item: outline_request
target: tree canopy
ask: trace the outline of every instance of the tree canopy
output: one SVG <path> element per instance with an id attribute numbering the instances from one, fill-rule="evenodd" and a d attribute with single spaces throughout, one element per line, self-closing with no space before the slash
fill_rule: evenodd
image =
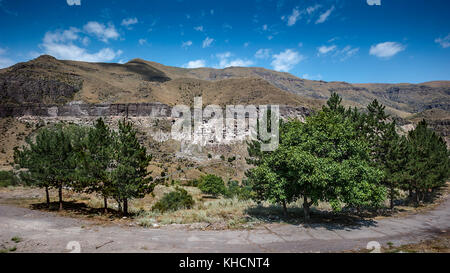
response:
<path id="1" fill-rule="evenodd" d="M 282 203 L 286 212 L 286 204 L 302 198 L 305 216 L 308 221 L 310 206 L 321 201 L 329 202 L 334 210 L 339 210 L 345 206 L 358 208 L 382 206 L 388 191 L 392 209 L 398 188 L 414 190 L 417 196 L 423 196 L 424 192 L 443 186 L 449 175 L 449 155 L 445 142 L 422 122 L 407 136 L 399 136 L 396 124 L 385 112 L 385 107 L 374 100 L 364 112 L 354 108 L 346 109 L 342 104 L 342 100 L 337 94 L 333 94 L 325 106 L 302 122 L 296 119 L 281 123 L 279 148 L 272 152 L 258 152 L 259 140 L 248 144 L 249 157 L 247 162 L 255 166 L 246 173 L 254 191 L 256 200 L 267 200 L 273 203 Z"/>
<path id="2" fill-rule="evenodd" d="M 46 189 L 47 203 L 50 203 L 48 192 L 49 187 L 59 189 L 59 197 L 60 209 L 63 209 L 62 191 L 63 187 L 69 187 L 74 190 L 100 194 L 104 199 L 105 212 L 107 208 L 107 198 L 113 198 L 123 203 L 123 213 L 128 214 L 128 199 L 141 198 L 153 190 L 154 186 L 151 182 L 147 168 L 152 156 L 148 155 L 145 147 L 138 142 L 137 132 L 133 127 L 132 123 L 124 120 L 119 122 L 119 129 L 117 133 L 110 130 L 103 120 L 99 119 L 92 128 L 60 123 L 55 125 L 39 129 L 36 133 L 34 138 L 28 138 L 25 145 L 21 148 L 15 148 L 15 162 L 19 168 L 23 168 L 22 177 L 32 184 Z"/>

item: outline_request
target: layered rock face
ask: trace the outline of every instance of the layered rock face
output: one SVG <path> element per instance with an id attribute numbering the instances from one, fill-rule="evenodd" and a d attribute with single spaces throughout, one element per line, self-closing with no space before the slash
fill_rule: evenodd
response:
<path id="1" fill-rule="evenodd" d="M 46 105 L 42 104 L 24 105 L 0 105 L 0 118 L 11 117 L 19 117 L 30 116 L 46 118 L 47 117 L 104 117 L 113 116 L 132 117 L 171 118 L 172 107 L 159 103 L 142 103 L 120 104 L 93 104 L 75 103 L 77 102 L 64 105 Z M 311 110 L 304 107 L 280 106 L 280 113 L 283 118 L 296 118 L 308 116 L 311 114 Z"/>
<path id="2" fill-rule="evenodd" d="M 158 142 L 164 142 L 176 139 L 182 142 L 187 137 L 174 137 L 171 132 L 173 124 L 177 122 L 178 118 L 172 117 L 172 107 L 159 103 L 114 104 L 86 104 L 77 102 L 73 102 L 65 105 L 42 105 L 44 104 L 10 106 L 0 105 L 0 118 L 12 117 L 26 123 L 37 124 L 50 124 L 62 121 L 81 125 L 90 126 L 100 117 L 113 128 L 117 128 L 118 121 L 127 118 L 133 122 L 140 132 Z M 249 134 L 249 128 L 239 128 L 236 122 L 235 129 L 235 134 L 233 140 L 225 142 L 212 140 L 205 136 L 202 146 L 209 145 L 225 145 L 244 142 Z M 311 115 L 311 110 L 303 107 L 279 106 L 280 116 L 284 119 L 294 118 L 302 120 L 307 116 Z M 201 132 L 196 133 L 204 134 L 210 131 L 214 133 L 214 130 L 209 123 L 210 117 L 203 116 L 202 121 Z M 223 117 L 226 118 L 225 109 L 223 107 Z M 192 116 L 195 109 L 191 109 Z M 255 107 L 259 112 L 259 106 Z M 224 130 L 225 128 L 225 119 L 224 121 Z M 192 143 L 196 145 L 201 143 Z M 249 113 L 245 115 L 248 117 Z"/>
<path id="3" fill-rule="evenodd" d="M 102 117 L 113 116 L 136 117 L 170 117 L 171 113 L 171 108 L 167 105 L 156 103 L 123 104 L 94 104 L 72 103 L 64 105 L 46 105 L 42 104 L 24 105 L 18 105 L 14 106 L 8 105 L 0 105 L 0 117 L 21 117 L 25 116 L 46 117 Z"/>

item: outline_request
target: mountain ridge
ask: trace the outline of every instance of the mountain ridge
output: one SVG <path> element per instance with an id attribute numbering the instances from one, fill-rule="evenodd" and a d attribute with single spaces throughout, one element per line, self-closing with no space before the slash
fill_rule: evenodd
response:
<path id="1" fill-rule="evenodd" d="M 342 96 L 345 105 L 363 108 L 375 98 L 385 105 L 389 113 L 400 117 L 404 117 L 432 109 L 450 110 L 450 81 L 431 81 L 418 84 L 404 83 L 395 84 L 385 83 L 363 83 L 355 84 L 339 81 L 328 82 L 302 79 L 286 72 L 280 72 L 258 67 L 228 67 L 223 69 L 211 68 L 181 68 L 135 58 L 124 64 L 112 63 L 92 63 L 57 59 L 48 55 L 43 55 L 33 60 L 17 64 L 0 70 L 0 97 L 3 103 L 21 104 L 32 103 L 65 103 L 75 100 L 91 103 L 125 103 L 160 102 L 168 105 L 183 104 L 191 104 L 194 96 L 203 95 L 205 103 L 225 104 L 242 103 L 254 104 L 267 103 L 304 106 L 314 109 L 320 108 L 334 91 Z"/>

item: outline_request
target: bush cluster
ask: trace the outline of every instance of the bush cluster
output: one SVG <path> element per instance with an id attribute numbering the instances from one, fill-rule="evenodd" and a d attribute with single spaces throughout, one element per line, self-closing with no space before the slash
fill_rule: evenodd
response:
<path id="1" fill-rule="evenodd" d="M 0 171 L 0 187 L 16 186 L 19 184 L 20 180 L 16 177 L 12 171 Z"/>
<path id="2" fill-rule="evenodd" d="M 252 198 L 252 188 L 250 184 L 249 184 L 247 180 L 244 180 L 241 186 L 238 181 L 233 180 L 228 182 L 227 189 L 226 197 L 231 198 L 235 197 L 239 199 L 240 200 L 248 200 Z"/>
<path id="3" fill-rule="evenodd" d="M 207 174 L 209 175 L 202 176 L 199 180 L 198 187 L 203 193 L 211 195 L 215 197 L 219 196 L 220 195 L 224 195 L 227 193 L 227 189 L 224 182 L 221 177 L 211 174 Z"/>
<path id="4" fill-rule="evenodd" d="M 153 207 L 152 210 L 164 213 L 168 211 L 175 211 L 181 209 L 190 209 L 194 205 L 194 201 L 191 195 L 185 190 L 177 187 L 175 191 L 165 194 L 162 199 L 157 202 Z"/>

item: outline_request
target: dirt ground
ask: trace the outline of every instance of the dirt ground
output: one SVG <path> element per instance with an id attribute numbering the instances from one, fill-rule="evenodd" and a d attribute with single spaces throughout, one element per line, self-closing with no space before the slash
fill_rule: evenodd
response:
<path id="1" fill-rule="evenodd" d="M 438 248 L 445 253 L 449 249 L 444 247 L 432 247 L 442 240 L 443 236 L 447 236 L 450 229 L 450 197 L 445 197 L 436 205 L 421 212 L 410 212 L 396 216 L 371 219 L 362 219 L 351 224 L 335 222 L 319 222 L 308 224 L 293 224 L 276 222 L 262 223 L 250 229 L 202 230 L 202 224 L 173 224 L 148 228 L 141 227 L 133 220 L 110 216 L 105 218 L 82 215 L 76 216 L 73 211 L 67 215 L 34 209 L 30 209 L 28 205 L 18 205 L 21 201 L 32 202 L 33 198 L 40 199 L 39 193 L 23 189 L 0 192 L 0 252 L 69 252 L 73 251 L 90 252 L 221 252 L 229 253 L 236 252 L 339 252 L 366 249 L 369 243 L 379 244 L 383 252 L 405 251 L 415 244 L 418 252 L 425 252 Z"/>

